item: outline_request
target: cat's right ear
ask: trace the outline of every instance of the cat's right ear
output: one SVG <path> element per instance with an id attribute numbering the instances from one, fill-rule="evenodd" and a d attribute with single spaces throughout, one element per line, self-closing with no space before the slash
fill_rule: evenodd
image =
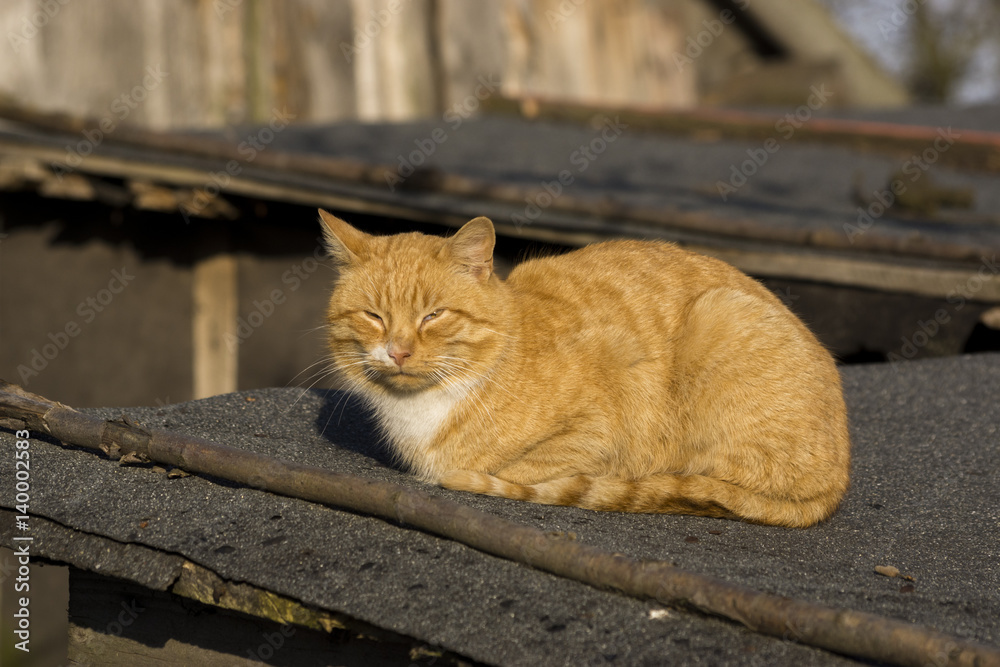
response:
<path id="1" fill-rule="evenodd" d="M 318 209 L 326 248 L 328 252 L 338 264 L 349 264 L 354 262 L 363 254 L 363 250 L 366 244 L 366 234 L 356 229 L 344 221 L 322 209 Z"/>

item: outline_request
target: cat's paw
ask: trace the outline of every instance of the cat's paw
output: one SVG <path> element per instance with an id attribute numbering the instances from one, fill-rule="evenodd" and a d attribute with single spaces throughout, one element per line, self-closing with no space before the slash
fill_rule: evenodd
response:
<path id="1" fill-rule="evenodd" d="M 521 500 L 532 500 L 535 496 L 535 488 L 528 486 L 524 486 L 504 480 L 489 474 L 468 470 L 452 470 L 442 474 L 438 481 L 440 485 L 449 489 Z"/>
<path id="2" fill-rule="evenodd" d="M 438 481 L 439 485 L 447 489 L 478 493 L 486 493 L 492 487 L 491 480 L 493 479 L 490 475 L 470 470 L 453 470 L 445 472 L 441 475 Z"/>

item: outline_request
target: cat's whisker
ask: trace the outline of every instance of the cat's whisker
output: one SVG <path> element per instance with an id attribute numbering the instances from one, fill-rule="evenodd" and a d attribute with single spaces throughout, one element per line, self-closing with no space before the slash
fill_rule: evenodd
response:
<path id="1" fill-rule="evenodd" d="M 433 358 L 439 362 L 441 366 L 464 371 L 476 371 L 476 369 L 479 364 L 461 358 L 439 355 Z"/>
<path id="2" fill-rule="evenodd" d="M 332 353 L 325 356 L 314 362 L 306 367 L 287 382 L 285 386 L 289 386 L 293 382 L 300 376 L 307 371 L 320 364 L 326 362 L 334 363 L 335 357 Z"/>
<path id="3" fill-rule="evenodd" d="M 442 355 L 434 356 L 434 359 L 442 361 L 442 363 L 461 364 L 465 366 L 470 368 L 475 367 L 477 363 L 464 359 L 458 357 L 454 357 Z"/>
<path id="4" fill-rule="evenodd" d="M 332 326 L 329 324 L 323 324 L 316 327 L 298 330 L 297 333 L 301 334 L 300 338 L 310 333 L 330 328 Z"/>
<path id="5" fill-rule="evenodd" d="M 442 362 L 439 365 L 440 368 L 449 372 L 449 374 L 455 377 L 458 377 L 460 373 L 465 374 L 469 373 L 471 369 L 458 366 L 451 365 Z"/>
<path id="6" fill-rule="evenodd" d="M 495 335 L 512 339 L 516 339 L 516 336 L 495 331 L 495 330 L 483 327 L 481 329 L 488 332 L 495 334 Z"/>
<path id="7" fill-rule="evenodd" d="M 370 359 L 363 359 L 361 360 L 353 361 L 346 363 L 339 363 L 335 366 L 338 370 L 342 370 L 353 367 L 357 366 L 368 365 L 371 363 Z"/>
<path id="8" fill-rule="evenodd" d="M 496 430 L 496 423 L 492 413 L 485 404 L 485 397 L 481 396 L 482 389 L 482 385 L 473 388 L 469 395 L 474 409 L 474 413 L 479 417 L 485 431 L 490 425 Z M 488 418 L 489 424 L 485 423 Z"/>
<path id="9" fill-rule="evenodd" d="M 328 415 L 327 419 L 322 428 L 320 434 L 325 436 L 327 428 L 328 428 L 333 415 L 335 411 L 331 411 Z"/>
<path id="10" fill-rule="evenodd" d="M 320 364 L 325 364 L 319 371 L 315 371 L 308 376 L 303 382 L 308 382 L 315 374 L 315 372 L 319 372 L 328 367 L 333 365 L 333 361 L 324 359 L 317 362 L 304 369 L 286 383 L 286 387 L 290 386 L 298 380 L 304 374 Z"/>
<path id="11" fill-rule="evenodd" d="M 335 355 L 331 355 L 331 357 L 359 358 L 372 356 L 368 352 L 350 351 L 341 351 Z"/>
<path id="12" fill-rule="evenodd" d="M 342 406 L 340 414 L 338 417 L 338 428 L 341 424 L 343 415 L 347 408 L 351 397 L 351 392 L 347 391 L 343 391 L 340 399 L 338 399 L 337 403 L 334 407 L 331 414 L 336 413 L 338 407 Z M 324 428 L 324 433 L 326 428 L 329 423 L 329 418 Z"/>
<path id="13" fill-rule="evenodd" d="M 351 366 L 368 363 L 369 354 L 360 352 L 349 351 L 336 354 L 330 353 L 309 365 L 292 378 L 286 385 L 287 386 L 294 382 L 304 373 L 321 364 L 329 364 L 314 372 L 304 379 L 304 383 L 309 383 L 287 409 L 282 414 L 287 414 L 288 410 L 295 406 L 308 391 L 326 378 L 335 375 Z M 358 360 L 347 364 L 338 360 L 338 357 Z"/>
<path id="14" fill-rule="evenodd" d="M 341 396 L 330 412 L 322 430 L 321 429 L 321 434 L 325 434 L 333 415 L 342 404 L 343 408 L 338 419 L 338 429 L 341 423 L 344 411 L 346 411 L 348 401 L 352 393 L 348 391 L 343 391 Z"/>
<path id="15" fill-rule="evenodd" d="M 488 372 L 488 368 L 480 371 L 476 368 L 479 364 L 462 358 L 445 355 L 437 355 L 435 359 L 440 360 L 442 366 L 467 373 L 471 373 L 473 377 L 490 383 L 492 387 L 496 388 L 504 392 L 517 402 L 521 400 L 501 382 L 489 377 Z M 456 365 L 460 363 L 465 365 L 464 367 Z"/>
<path id="16" fill-rule="evenodd" d="M 325 378 L 336 373 L 336 369 L 331 367 L 326 369 L 321 369 L 311 375 L 303 381 L 303 385 L 305 385 L 305 390 L 307 391 Z"/>
<path id="17" fill-rule="evenodd" d="M 467 370 L 474 371 L 477 379 L 484 380 L 479 386 L 483 386 L 488 383 L 490 384 L 491 388 L 500 390 L 508 395 L 517 402 L 520 400 L 504 383 L 491 376 L 488 372 L 488 369 L 481 372 L 475 372 L 476 370 L 471 368 Z"/>
<path id="18" fill-rule="evenodd" d="M 298 396 L 282 413 L 284 415 L 299 402 L 304 395 L 308 392 L 319 382 L 325 378 L 336 373 L 336 368 L 330 368 L 324 371 L 320 371 L 320 376 L 302 390 Z M 309 377 L 315 377 L 315 374 Z"/>

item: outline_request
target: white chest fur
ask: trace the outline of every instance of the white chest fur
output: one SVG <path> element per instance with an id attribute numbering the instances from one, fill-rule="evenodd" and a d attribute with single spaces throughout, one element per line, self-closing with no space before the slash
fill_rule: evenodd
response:
<path id="1" fill-rule="evenodd" d="M 434 478 L 443 471 L 435 455 L 428 450 L 458 402 L 463 400 L 466 392 L 453 390 L 424 391 L 409 395 L 390 395 L 379 397 L 375 402 L 375 407 L 381 426 L 398 453 L 415 473 L 423 477 Z"/>

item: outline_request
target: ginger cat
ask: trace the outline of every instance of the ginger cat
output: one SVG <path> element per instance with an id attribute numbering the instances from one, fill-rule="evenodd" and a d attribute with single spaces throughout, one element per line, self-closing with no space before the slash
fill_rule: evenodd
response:
<path id="1" fill-rule="evenodd" d="M 729 265 L 664 242 L 614 241 L 592 245 L 564 255 L 524 261 L 503 281 L 493 271 L 494 226 L 486 217 L 474 218 L 448 239 L 415 233 L 373 237 L 320 210 L 327 246 L 340 271 L 327 309 L 332 363 L 352 390 L 369 402 L 397 458 L 423 480 L 454 489 L 542 503 L 613 511 L 683 513 L 794 527 L 809 526 L 832 515 L 849 485 L 850 445 L 839 375 L 832 358 L 811 333 L 769 290 Z"/>

